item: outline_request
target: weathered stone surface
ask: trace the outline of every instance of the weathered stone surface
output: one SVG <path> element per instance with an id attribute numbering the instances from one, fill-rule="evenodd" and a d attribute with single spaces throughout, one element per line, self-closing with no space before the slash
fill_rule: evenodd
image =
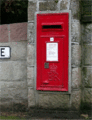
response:
<path id="1" fill-rule="evenodd" d="M 50 0 L 52 1 L 40 2 L 39 3 L 39 10 L 42 11 L 50 10 L 53 11 L 57 9 L 57 2 L 56 4 L 55 0 Z"/>
<path id="2" fill-rule="evenodd" d="M 33 21 L 34 19 L 34 14 L 36 11 L 36 1 L 32 1 L 28 2 L 28 21 Z"/>
<path id="3" fill-rule="evenodd" d="M 5 43 L 0 43 L 0 46 L 10 46 L 11 50 L 11 57 L 12 58 L 8 59 L 8 61 L 13 60 L 26 60 L 27 53 L 26 55 L 27 51 L 27 45 L 26 41 L 19 41 L 21 42 L 17 42 Z M 0 61 L 5 61 L 1 59 L 0 59 Z"/>
<path id="4" fill-rule="evenodd" d="M 8 42 L 8 25 L 0 25 L 0 42 Z"/>
<path id="5" fill-rule="evenodd" d="M 80 25 L 80 21 L 75 19 L 76 20 L 72 20 L 71 23 L 71 41 L 74 42 L 80 42 L 81 38 L 81 33 L 80 29 L 81 31 Z"/>
<path id="6" fill-rule="evenodd" d="M 31 107 L 35 106 L 35 98 L 34 93 L 34 89 L 33 89 L 29 87 L 28 88 L 28 106 Z"/>
<path id="7" fill-rule="evenodd" d="M 27 63 L 30 65 L 34 65 L 35 63 L 35 48 L 34 44 L 28 44 L 27 49 Z"/>
<path id="8" fill-rule="evenodd" d="M 92 87 L 92 67 L 84 67 L 83 70 L 83 80 L 85 87 Z"/>
<path id="9" fill-rule="evenodd" d="M 80 13 L 79 0 L 72 0 L 70 1 L 70 5 L 71 15 L 72 19 L 79 19 L 80 17 Z"/>
<path id="10" fill-rule="evenodd" d="M 8 98 L 10 99 L 3 98 L 1 99 L 0 100 L 0 110 L 1 110 L 3 105 L 4 106 L 6 107 L 7 106 L 11 106 L 12 108 L 13 99 Z"/>
<path id="11" fill-rule="evenodd" d="M 14 108 L 15 107 L 17 106 L 14 104 L 18 103 L 17 104 L 25 105 L 27 109 L 27 104 L 28 100 L 26 99 L 17 99 L 5 98 L 1 98 L 0 101 L 0 110 L 4 109 L 5 111 L 7 108 L 8 106 L 8 108 L 13 110 Z M 15 105 L 15 106 L 14 107 L 14 105 Z M 20 107 L 20 109 L 21 109 L 21 108 Z M 18 110 L 18 109 L 17 108 L 17 110 Z M 8 110 L 8 112 L 9 112 L 9 111 Z"/>
<path id="12" fill-rule="evenodd" d="M 35 34 L 34 29 L 34 24 L 32 23 L 28 23 L 28 34 L 27 39 L 28 37 L 28 42 L 34 43 L 34 38 Z"/>
<path id="13" fill-rule="evenodd" d="M 39 106 L 45 107 L 49 107 L 50 106 L 49 99 L 49 95 L 47 94 L 39 94 Z"/>
<path id="14" fill-rule="evenodd" d="M 0 104 L 0 109 L 1 113 L 3 111 L 9 112 L 10 111 L 18 111 L 16 112 L 22 111 L 26 111 L 27 105 L 27 100 L 23 100 L 22 102 L 22 100 L 18 101 L 20 100 L 17 101 L 11 100 L 12 101 L 8 100 L 10 101 L 6 100 L 9 102 L 5 102 L 5 99 L 3 102 L 3 99 L 1 99 Z"/>
<path id="15" fill-rule="evenodd" d="M 19 42 L 16 42 L 18 43 L 13 42 L 12 41 L 10 45 L 11 49 L 11 60 L 26 60 L 27 46 L 26 40 L 25 42 L 23 41 Z"/>
<path id="16" fill-rule="evenodd" d="M 27 77 L 27 86 L 30 87 L 34 87 L 34 80 L 30 78 L 29 80 Z"/>
<path id="17" fill-rule="evenodd" d="M 27 78 L 31 78 L 33 81 L 34 77 L 34 67 L 27 67 Z"/>
<path id="18" fill-rule="evenodd" d="M 15 100 L 18 99 L 16 100 L 27 99 L 27 89 L 26 85 L 21 86 L 23 85 L 19 85 L 13 88 L 10 88 L 6 86 L 7 87 L 3 86 L 1 88 L 1 94 L 0 98 L 2 98 L 4 102 L 5 99 L 5 102 L 8 102 L 8 100 L 13 100 L 11 99 Z M 15 83 L 15 85 L 16 85 L 16 84 Z"/>
<path id="19" fill-rule="evenodd" d="M 92 65 L 92 45 L 84 45 L 83 48 L 83 58 L 82 59 L 84 60 L 84 64 L 88 65 Z"/>
<path id="20" fill-rule="evenodd" d="M 71 99 L 71 103 L 73 104 L 71 104 L 73 109 L 79 109 L 81 101 L 81 90 L 77 90 L 79 91 L 72 91 L 72 92 L 71 96 L 72 94 Z"/>
<path id="21" fill-rule="evenodd" d="M 0 41 L 0 46 L 10 46 L 10 43 L 9 42 L 1 43 Z M 0 58 L 0 60 L 1 60 L 1 59 Z M 7 58 L 7 60 L 8 60 L 8 59 Z"/>
<path id="22" fill-rule="evenodd" d="M 92 103 L 92 88 L 85 88 L 84 91 L 84 102 L 91 103 Z"/>
<path id="23" fill-rule="evenodd" d="M 7 62 L 8 61 L 4 62 L 0 62 L 0 69 L 1 67 L 0 76 L 0 80 L 17 80 L 26 78 L 27 69 L 26 66 L 26 62 L 24 61 L 11 61 Z"/>
<path id="24" fill-rule="evenodd" d="M 78 68 L 72 68 L 72 79 L 71 84 L 72 82 L 72 88 L 79 88 L 81 84 L 81 68 L 80 67 Z"/>
<path id="25" fill-rule="evenodd" d="M 75 66 L 77 66 L 75 65 L 79 66 L 81 62 L 81 46 L 79 45 L 72 45 L 71 52 L 72 50 L 72 54 L 70 55 L 72 55 L 71 64 Z"/>
<path id="26" fill-rule="evenodd" d="M 27 22 L 23 23 L 18 23 L 10 24 L 10 40 L 11 42 L 14 41 L 27 40 Z"/>
<path id="27" fill-rule="evenodd" d="M 0 62 L 0 69 L 1 67 L 0 72 L 0 80 L 3 79 L 3 80 L 7 80 L 11 79 L 11 73 L 13 76 L 12 72 L 13 72 L 11 69 L 11 62 Z"/>
<path id="28" fill-rule="evenodd" d="M 82 28 L 82 41 L 85 43 L 92 43 L 92 24 L 86 24 L 88 25 L 83 25 Z"/>
<path id="29" fill-rule="evenodd" d="M 0 81 L 0 91 L 2 87 L 2 89 L 5 88 L 16 88 L 16 89 L 20 87 L 21 89 L 25 89 L 27 87 L 26 84 L 26 79 L 22 81 Z"/>
<path id="30" fill-rule="evenodd" d="M 39 106 L 40 106 L 44 108 L 44 107 L 51 108 L 60 108 L 65 109 L 69 108 L 69 95 L 62 95 L 56 94 L 58 95 L 52 94 L 39 94 Z"/>
<path id="31" fill-rule="evenodd" d="M 62 0 L 60 3 L 60 10 L 65 10 L 69 9 L 69 0 Z"/>

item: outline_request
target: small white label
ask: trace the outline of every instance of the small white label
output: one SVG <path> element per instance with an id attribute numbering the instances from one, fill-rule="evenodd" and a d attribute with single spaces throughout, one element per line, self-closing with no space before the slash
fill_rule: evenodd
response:
<path id="1" fill-rule="evenodd" d="M 50 41 L 54 41 L 54 38 L 52 37 L 51 36 Z"/>
<path id="2" fill-rule="evenodd" d="M 10 58 L 10 47 L 0 47 L 0 58 Z"/>
<path id="3" fill-rule="evenodd" d="M 52 42 L 54 43 L 47 43 L 46 46 L 46 61 L 58 61 L 58 43 Z"/>

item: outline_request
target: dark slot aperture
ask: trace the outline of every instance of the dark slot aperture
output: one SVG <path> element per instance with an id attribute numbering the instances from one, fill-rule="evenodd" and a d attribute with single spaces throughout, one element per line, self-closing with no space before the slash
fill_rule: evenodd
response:
<path id="1" fill-rule="evenodd" d="M 62 26 L 60 25 L 43 25 L 42 28 L 45 29 L 62 29 Z"/>

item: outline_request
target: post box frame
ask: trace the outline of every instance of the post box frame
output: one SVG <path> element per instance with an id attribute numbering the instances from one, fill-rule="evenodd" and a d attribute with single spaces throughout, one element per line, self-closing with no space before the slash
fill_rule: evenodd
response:
<path id="1" fill-rule="evenodd" d="M 34 15 L 35 19 L 34 17 L 35 21 L 35 27 L 34 25 L 35 29 L 34 33 L 35 31 L 35 37 L 34 35 L 35 39 L 35 46 L 34 44 L 35 48 L 35 65 L 34 69 L 35 73 L 34 80 L 34 88 L 37 94 L 38 93 L 50 93 L 54 94 L 52 93 L 56 94 L 54 93 L 58 94 L 56 93 L 65 94 L 71 94 L 71 10 L 62 10 L 60 11 L 43 11 L 35 12 L 35 17 Z M 37 52 L 36 54 L 37 48 L 37 41 L 36 43 L 37 37 L 37 31 L 36 27 L 37 29 L 36 25 L 37 26 L 36 22 L 37 24 L 37 19 L 36 15 L 38 14 L 53 13 L 67 13 L 65 12 L 69 13 L 69 48 L 68 52 L 69 56 L 68 63 L 68 91 L 67 92 L 61 91 L 40 91 L 36 90 L 36 85 L 37 79 L 36 81 L 37 73 L 37 60 L 36 62 L 37 58 L 36 56 Z"/>

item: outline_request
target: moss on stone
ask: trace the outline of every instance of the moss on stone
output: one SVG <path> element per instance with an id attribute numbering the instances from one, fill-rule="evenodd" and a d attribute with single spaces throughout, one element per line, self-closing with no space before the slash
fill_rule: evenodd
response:
<path id="1" fill-rule="evenodd" d="M 80 110 L 81 110 L 85 112 L 88 112 L 86 111 L 91 110 L 91 106 L 90 103 L 85 102 L 82 100 L 81 99 Z"/>
<path id="2" fill-rule="evenodd" d="M 26 112 L 27 110 L 27 105 L 26 105 L 22 103 L 14 103 L 10 105 L 8 105 L 4 106 L 6 105 L 1 105 L 1 111 L 4 112 L 2 111 L 9 112 Z"/>
<path id="3" fill-rule="evenodd" d="M 55 0 L 55 3 L 58 3 L 58 0 Z"/>
<path id="4" fill-rule="evenodd" d="M 86 75 L 87 71 L 87 69 L 85 67 L 83 70 L 84 75 Z"/>

